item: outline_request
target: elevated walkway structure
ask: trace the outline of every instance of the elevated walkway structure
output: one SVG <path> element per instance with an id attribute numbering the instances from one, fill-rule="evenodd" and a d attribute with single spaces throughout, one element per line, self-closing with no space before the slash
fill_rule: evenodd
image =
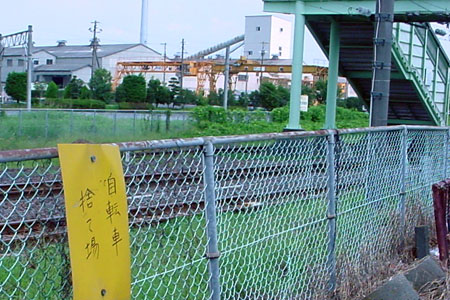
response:
<path id="1" fill-rule="evenodd" d="M 450 22 L 450 0 L 395 0 L 393 32 L 391 83 L 388 124 L 417 124 L 446 125 L 448 121 L 450 85 L 450 61 L 433 30 L 429 22 Z M 304 30 L 307 26 L 324 52 L 330 59 L 328 95 L 335 95 L 333 85 L 336 86 L 338 74 L 347 78 L 357 93 L 369 105 L 374 61 L 374 41 L 376 0 L 364 1 L 349 0 L 345 1 L 333 0 L 328 1 L 312 0 L 297 1 L 293 0 L 264 0 L 264 11 L 295 14 L 294 62 L 290 109 L 290 118 L 288 129 L 300 129 L 299 120 L 300 79 L 302 72 L 301 65 L 304 48 Z M 327 128 L 334 127 L 335 96 L 330 96 L 327 100 Z"/>

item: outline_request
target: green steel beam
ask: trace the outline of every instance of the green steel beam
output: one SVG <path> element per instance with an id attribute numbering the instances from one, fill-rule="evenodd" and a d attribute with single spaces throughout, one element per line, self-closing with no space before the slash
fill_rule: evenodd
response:
<path id="1" fill-rule="evenodd" d="M 325 129 L 336 129 L 336 108 L 337 88 L 339 72 L 339 63 L 340 41 L 340 27 L 338 23 L 333 19 L 331 22 L 330 36 L 329 59 L 328 79 L 327 88 L 326 111 Z"/>
<path id="2" fill-rule="evenodd" d="M 292 65 L 292 72 L 291 89 L 290 98 L 289 121 L 286 130 L 301 130 L 300 121 L 300 108 L 301 90 L 303 67 L 304 42 L 305 28 L 305 17 L 302 13 L 303 9 L 303 2 L 299 1 L 295 3 L 295 20 L 294 43 L 294 47 Z"/>
<path id="3" fill-rule="evenodd" d="M 426 58 L 428 43 L 428 30 L 425 31 L 425 36 L 423 44 L 422 54 L 422 58 L 421 73 L 423 81 L 425 82 L 426 78 Z"/>
<path id="4" fill-rule="evenodd" d="M 346 72 L 344 75 L 347 77 L 358 79 L 371 79 L 373 74 L 372 73 L 371 71 L 354 71 L 352 72 Z M 402 79 L 406 79 L 404 75 L 402 73 L 398 72 L 392 72 L 391 74 L 391 78 L 393 79 L 397 79 L 401 80 Z"/>
<path id="5" fill-rule="evenodd" d="M 391 125 L 436 125 L 431 121 L 413 120 L 397 119 L 388 119 L 388 124 Z"/>
<path id="6" fill-rule="evenodd" d="M 358 8 L 362 8 L 369 9 L 373 14 L 375 11 L 376 1 L 372 0 L 366 0 L 328 1 L 318 0 L 314 1 L 276 0 L 264 0 L 264 11 L 282 13 L 295 13 L 296 9 L 296 2 L 303 2 L 301 13 L 305 15 L 325 15 L 329 16 L 336 15 L 360 15 Z M 409 14 L 412 12 L 424 15 L 430 15 L 438 13 L 447 13 L 450 9 L 450 1 L 446 0 L 430 0 L 425 2 L 418 0 L 395 0 L 395 15 L 404 15 Z"/>

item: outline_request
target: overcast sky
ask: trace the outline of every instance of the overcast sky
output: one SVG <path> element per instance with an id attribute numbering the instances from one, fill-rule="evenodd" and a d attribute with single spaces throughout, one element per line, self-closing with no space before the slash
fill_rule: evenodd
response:
<path id="1" fill-rule="evenodd" d="M 69 44 L 87 44 L 92 37 L 89 28 L 94 20 L 98 20 L 103 31 L 98 35 L 102 43 L 139 43 L 140 28 L 141 0 L 0 0 L 2 13 L 0 20 L 0 33 L 7 34 L 23 30 L 29 25 L 33 25 L 35 45 L 55 45 L 57 40 L 67 40 Z M 161 1 L 149 0 L 149 46 L 162 53 L 163 48 L 160 44 L 166 42 L 168 46 L 168 54 L 172 55 L 181 51 L 181 39 L 186 38 L 186 51 L 191 54 L 244 33 L 245 27 L 245 16 L 263 14 L 263 0 L 167 0 Z M 317 59 L 324 59 L 319 48 L 315 45 L 311 36 L 307 36 L 306 42 L 305 61 L 310 64 Z M 241 55 L 243 51 L 237 51 L 236 55 Z"/>

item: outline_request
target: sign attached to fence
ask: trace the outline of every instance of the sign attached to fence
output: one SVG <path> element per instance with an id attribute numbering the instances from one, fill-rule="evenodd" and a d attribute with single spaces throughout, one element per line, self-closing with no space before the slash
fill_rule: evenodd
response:
<path id="1" fill-rule="evenodd" d="M 72 272 L 74 300 L 129 300 L 131 292 L 130 255 L 130 249 L 128 229 L 128 215 L 125 185 L 119 149 L 117 146 L 107 145 L 60 144 L 58 148 L 64 187 L 65 203 Z"/>

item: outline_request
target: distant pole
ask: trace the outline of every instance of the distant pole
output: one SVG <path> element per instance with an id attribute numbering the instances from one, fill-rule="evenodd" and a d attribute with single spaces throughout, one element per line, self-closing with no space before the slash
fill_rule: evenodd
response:
<path id="1" fill-rule="evenodd" d="M 148 39 L 148 11 L 149 13 L 148 4 L 148 0 L 142 0 L 141 22 L 140 42 L 142 44 L 147 45 Z"/>
<path id="2" fill-rule="evenodd" d="M 230 46 L 229 46 L 227 47 L 226 47 L 225 66 L 225 70 L 224 74 L 225 78 L 224 83 L 224 99 L 223 101 L 224 105 L 224 109 L 227 110 L 228 105 L 228 101 L 229 83 L 230 63 Z"/>
<path id="3" fill-rule="evenodd" d="M 184 69 L 184 65 L 183 67 L 184 59 L 184 55 L 185 41 L 183 37 L 182 41 L 182 45 L 181 58 L 181 67 L 180 65 L 181 70 L 180 75 L 180 89 L 183 89 L 183 85 Z"/>
<path id="4" fill-rule="evenodd" d="M 31 25 L 29 25 L 28 28 L 28 35 L 27 56 L 27 64 L 28 62 L 27 69 L 27 110 L 30 111 L 31 109 L 31 94 L 32 74 L 32 67 L 33 69 L 32 57 L 33 49 L 32 51 L 33 43 L 32 34 L 33 30 Z"/>
<path id="5" fill-rule="evenodd" d="M 166 53 L 167 43 L 162 43 L 160 44 L 164 46 L 164 52 L 163 63 L 164 61 L 163 68 L 163 85 L 167 84 L 166 83 L 166 57 L 167 51 Z"/>
<path id="6" fill-rule="evenodd" d="M 0 34 L 0 102 L 3 103 L 3 89 L 2 82 L 1 77 L 2 79 L 2 70 L 3 56 L 4 48 L 2 42 L 2 38 L 3 40 L 2 34 Z"/>
<path id="7" fill-rule="evenodd" d="M 394 0 L 377 0 L 376 5 L 376 12 L 375 17 L 376 23 L 374 43 L 375 51 L 373 70 L 372 88 L 370 106 L 370 126 L 387 126 L 389 99 L 391 72 L 391 55 L 392 41 L 394 10 Z"/>
<path id="8" fill-rule="evenodd" d="M 260 79 L 260 85 L 262 84 L 263 74 L 264 57 L 265 53 L 265 44 L 269 44 L 266 42 L 262 42 L 261 45 L 262 43 L 261 56 L 261 62 Z"/>
<path id="9" fill-rule="evenodd" d="M 99 67 L 99 63 L 97 53 L 98 48 L 99 44 L 99 41 L 96 34 L 101 32 L 101 29 L 98 28 L 99 21 L 95 21 L 91 23 L 95 24 L 93 28 L 90 28 L 90 31 L 93 32 L 93 38 L 91 42 L 92 52 L 92 59 L 91 78 L 92 78 L 96 69 Z"/>

